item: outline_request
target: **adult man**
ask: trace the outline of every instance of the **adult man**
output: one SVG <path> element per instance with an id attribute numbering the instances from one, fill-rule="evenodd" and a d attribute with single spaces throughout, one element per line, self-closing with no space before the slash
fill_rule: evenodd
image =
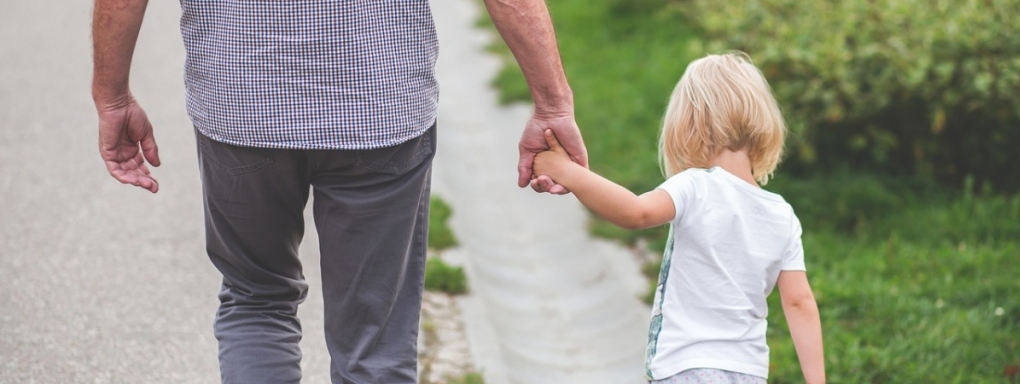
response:
<path id="1" fill-rule="evenodd" d="M 295 311 L 307 292 L 296 250 L 304 232 L 302 214 L 310 188 L 315 192 L 314 215 L 320 236 L 327 345 L 332 358 L 331 375 L 333 383 L 415 383 L 416 341 L 423 275 L 431 162 L 435 147 L 437 89 L 435 77 L 436 37 L 427 0 L 361 1 L 311 0 L 181 0 L 188 112 L 195 125 L 203 184 L 208 256 L 224 276 L 214 331 L 220 346 L 221 377 L 224 383 L 290 383 L 300 381 L 300 327 Z M 160 187 L 145 164 L 160 165 L 150 123 L 128 88 L 130 61 L 147 0 L 96 0 L 93 26 L 95 61 L 93 93 L 99 115 L 100 152 L 112 177 L 156 193 Z M 548 13 L 542 0 L 486 0 L 491 17 L 518 60 L 532 90 L 536 108 L 520 139 L 519 186 L 529 185 L 533 155 L 546 148 L 542 131 L 552 128 L 579 163 L 586 164 L 586 153 L 573 118 L 573 98 L 562 70 Z M 530 182 L 535 191 L 562 193 L 566 190 L 545 178 Z"/>

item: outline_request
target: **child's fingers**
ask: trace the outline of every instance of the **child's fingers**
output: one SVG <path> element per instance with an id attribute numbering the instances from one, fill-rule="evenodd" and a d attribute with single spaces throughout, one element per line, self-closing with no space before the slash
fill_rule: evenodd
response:
<path id="1" fill-rule="evenodd" d="M 544 131 L 545 137 L 547 144 L 550 148 L 551 151 L 558 152 L 563 152 L 565 151 L 560 144 L 552 130 L 548 129 Z"/>

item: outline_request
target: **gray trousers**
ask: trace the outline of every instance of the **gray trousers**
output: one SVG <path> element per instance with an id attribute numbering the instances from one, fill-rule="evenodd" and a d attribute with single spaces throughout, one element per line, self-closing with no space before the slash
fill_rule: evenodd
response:
<path id="1" fill-rule="evenodd" d="M 297 383 L 301 380 L 299 342 L 303 334 L 295 312 L 308 293 L 297 251 L 304 232 L 303 211 L 311 188 L 314 194 L 314 218 L 319 237 L 324 302 L 326 343 L 331 357 L 332 383 L 416 383 L 417 338 L 423 286 L 432 157 L 435 150 L 436 130 L 434 126 L 422 136 L 393 147 L 370 150 L 298 150 L 239 147 L 218 142 L 196 133 L 203 186 L 208 257 L 223 276 L 214 330 L 218 342 L 222 383 Z"/>

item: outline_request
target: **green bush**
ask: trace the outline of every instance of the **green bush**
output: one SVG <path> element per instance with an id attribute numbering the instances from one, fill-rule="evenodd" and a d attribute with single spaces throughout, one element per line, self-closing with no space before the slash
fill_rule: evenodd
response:
<path id="1" fill-rule="evenodd" d="M 426 260 L 425 283 L 425 290 L 438 291 L 454 294 L 467 293 L 467 278 L 462 268 L 448 265 L 437 254 Z M 457 241 L 448 223 L 452 211 L 451 207 L 440 198 L 433 196 L 430 200 L 430 208 L 428 242 L 428 247 L 434 251 L 439 251 L 456 246 Z"/>
<path id="2" fill-rule="evenodd" d="M 804 170 L 811 167 L 854 166 L 898 174 L 913 174 L 960 183 L 968 174 L 976 177 L 979 185 L 988 180 L 998 188 L 1014 193 L 1020 186 L 1020 173 L 1013 168 L 1020 160 L 1020 97 L 1020 0 L 842 0 L 818 1 L 774 0 L 673 0 L 671 8 L 684 13 L 708 36 L 707 52 L 738 48 L 749 53 L 769 78 L 792 130 L 790 168 Z"/>
<path id="3" fill-rule="evenodd" d="M 426 290 L 444 292 L 454 294 L 459 294 L 466 293 L 468 289 L 467 279 L 462 267 L 450 266 L 437 257 L 431 257 L 426 261 L 425 281 L 424 285 Z"/>
<path id="4" fill-rule="evenodd" d="M 453 233 L 448 224 L 448 220 L 452 214 L 452 209 L 446 202 L 437 197 L 433 196 L 430 200 L 429 231 L 428 236 L 428 247 L 437 251 L 453 247 L 457 245 L 457 241 Z"/>

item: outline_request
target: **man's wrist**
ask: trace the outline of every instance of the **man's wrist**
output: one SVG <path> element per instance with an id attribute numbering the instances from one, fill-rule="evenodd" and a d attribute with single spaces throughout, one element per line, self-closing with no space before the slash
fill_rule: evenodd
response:
<path id="1" fill-rule="evenodd" d="M 129 104 L 132 97 L 130 90 L 126 89 L 112 89 L 93 86 L 92 95 L 95 105 L 99 110 L 114 109 L 123 107 Z"/>
<path id="2" fill-rule="evenodd" d="M 556 95 L 544 94 L 540 96 L 536 93 L 530 97 L 534 100 L 534 114 L 541 117 L 551 118 L 558 117 L 569 116 L 573 115 L 573 94 L 569 89 Z"/>

